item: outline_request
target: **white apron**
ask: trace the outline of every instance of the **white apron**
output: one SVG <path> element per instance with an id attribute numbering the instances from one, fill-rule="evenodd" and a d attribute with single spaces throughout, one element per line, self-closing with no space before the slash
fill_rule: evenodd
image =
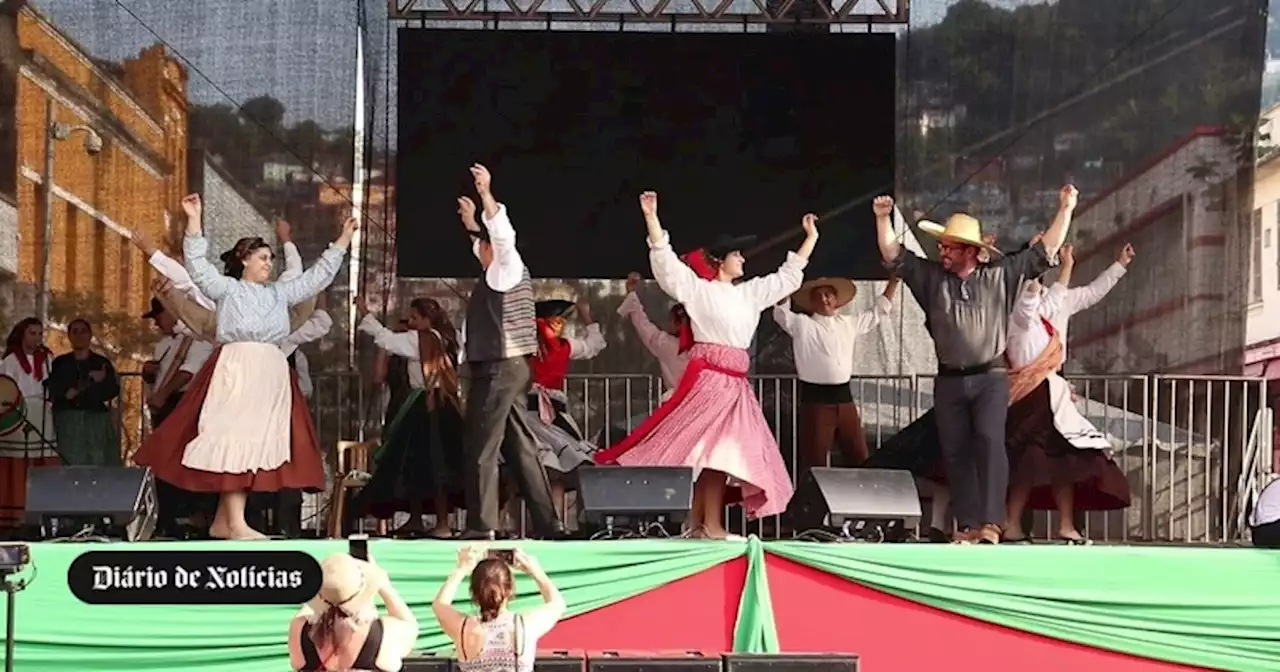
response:
<path id="1" fill-rule="evenodd" d="M 277 469 L 290 460 L 292 399 L 291 375 L 286 358 L 278 346 L 263 343 L 242 342 L 222 345 L 199 417 L 197 437 L 185 447 L 182 464 L 188 468 L 217 473 L 247 473 Z"/>

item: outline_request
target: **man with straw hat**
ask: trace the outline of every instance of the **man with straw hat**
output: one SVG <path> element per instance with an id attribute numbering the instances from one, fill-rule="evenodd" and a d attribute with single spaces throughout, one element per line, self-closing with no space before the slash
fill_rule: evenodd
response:
<path id="1" fill-rule="evenodd" d="M 1004 518 L 1009 469 L 1004 440 L 1010 390 L 1005 354 L 1009 318 L 1022 281 L 1042 275 L 1063 244 L 1078 197 L 1077 190 L 1069 184 L 1060 190 L 1060 208 L 1040 242 L 1007 257 L 983 238 L 979 220 L 960 213 L 949 218 L 945 226 L 922 220 L 920 230 L 939 238 L 940 261 L 935 262 L 904 250 L 892 223 L 893 198 L 881 195 L 872 203 L 877 222 L 877 242 L 886 265 L 897 270 L 926 313 L 926 327 L 933 338 L 939 365 L 934 395 L 936 422 L 958 528 L 952 539 L 959 543 L 999 543 Z M 979 260 L 982 252 L 990 256 L 987 263 Z"/>
<path id="2" fill-rule="evenodd" d="M 833 443 L 839 444 L 846 459 L 856 465 L 866 460 L 869 452 L 858 409 L 853 399 L 850 384 L 854 362 L 854 351 L 859 337 L 874 330 L 881 320 L 891 314 L 893 297 L 900 280 L 891 278 L 883 294 L 877 297 L 872 310 L 848 311 L 858 290 L 850 279 L 823 277 L 806 282 L 792 295 L 774 308 L 772 317 L 792 339 L 794 363 L 799 381 L 800 405 L 797 478 L 815 466 L 827 466 L 828 456 Z"/>

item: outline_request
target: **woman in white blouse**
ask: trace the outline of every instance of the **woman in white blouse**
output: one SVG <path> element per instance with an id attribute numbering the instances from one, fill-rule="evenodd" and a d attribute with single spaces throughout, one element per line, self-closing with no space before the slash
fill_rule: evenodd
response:
<path id="1" fill-rule="evenodd" d="M 1 387 L 5 395 L 16 395 L 4 402 L 20 402 L 7 409 L 0 407 L 0 455 L 0 528 L 15 527 L 22 525 L 26 499 L 28 469 L 36 467 L 61 465 L 51 410 L 51 402 L 45 389 L 54 357 L 45 345 L 43 324 L 37 318 L 25 318 L 10 331 L 0 363 L 0 375 L 8 378 Z"/>
<path id="2" fill-rule="evenodd" d="M 729 485 L 734 486 L 751 518 L 782 513 L 794 492 L 777 444 L 746 376 L 750 361 L 747 350 L 756 331 L 762 312 L 793 292 L 802 284 L 803 271 L 818 239 L 816 215 L 804 215 L 802 225 L 807 237 L 796 252 L 790 253 L 776 273 L 742 282 L 744 257 L 738 249 L 712 249 L 701 255 L 698 274 L 674 253 L 657 215 L 657 194 L 648 191 L 639 197 L 647 228 L 652 269 L 660 288 L 687 308 L 696 342 L 689 352 L 689 363 L 674 395 L 623 442 L 598 455 L 597 462 L 627 465 L 691 466 L 695 471 L 696 485 L 687 527 L 690 536 L 719 539 L 733 538 L 723 526 L 722 514 Z"/>
<path id="3" fill-rule="evenodd" d="M 283 282 L 269 282 L 274 254 L 261 238 L 242 239 L 224 258 L 226 275 L 219 273 L 206 257 L 208 243 L 202 232 L 200 196 L 190 195 L 181 203 L 188 217 L 184 249 L 186 267 L 198 289 L 216 303 L 217 335 L 220 346 L 192 382 L 172 415 L 146 441 L 134 457 L 137 464 L 150 467 L 157 477 L 190 492 L 220 492 L 219 506 L 209 533 L 213 538 L 254 539 L 265 537 L 244 520 L 248 492 L 275 492 L 292 489 L 319 493 L 325 487 L 323 464 L 310 415 L 280 346 L 290 333 L 289 307 L 308 301 L 333 282 L 359 221 L 348 217 L 340 236 L 321 256 L 317 263 L 297 278 Z"/>
<path id="4" fill-rule="evenodd" d="M 352 509 L 359 515 L 369 514 L 379 519 L 389 519 L 402 510 L 409 513 L 409 521 L 394 533 L 398 536 L 412 537 L 422 534 L 436 538 L 450 538 L 454 534 L 449 525 L 449 514 L 463 502 L 460 487 L 462 434 L 463 430 L 457 365 L 461 353 L 457 333 L 438 301 L 427 298 L 417 298 L 411 302 L 407 331 L 393 332 L 368 313 L 363 298 L 357 302 L 357 309 L 363 316 L 358 330 L 372 336 L 377 348 L 405 361 L 411 392 L 385 430 L 381 444 L 374 456 L 375 465 L 371 480 L 352 501 Z M 428 501 L 436 518 L 434 527 L 427 532 L 422 517 Z"/>

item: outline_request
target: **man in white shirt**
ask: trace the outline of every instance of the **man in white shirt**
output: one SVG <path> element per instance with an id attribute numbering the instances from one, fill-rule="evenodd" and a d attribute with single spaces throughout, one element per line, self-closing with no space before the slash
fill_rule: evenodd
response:
<path id="1" fill-rule="evenodd" d="M 792 339 L 795 367 L 800 383 L 800 395 L 798 424 L 799 442 L 795 474 L 799 477 L 814 466 L 827 466 L 832 443 L 839 445 L 850 466 L 863 463 L 870 456 L 858 409 L 852 397 L 851 382 L 856 344 L 859 337 L 874 330 L 882 319 L 891 313 L 893 297 L 900 280 L 892 276 L 883 294 L 875 298 L 873 308 L 856 312 L 851 309 L 857 291 L 854 282 L 843 278 L 821 278 L 807 282 L 789 298 L 774 308 L 772 317 Z M 791 311 L 793 305 L 799 312 Z"/>
<path id="2" fill-rule="evenodd" d="M 152 298 L 150 310 L 141 317 L 152 320 L 163 337 L 154 347 L 152 359 L 143 366 L 144 390 L 153 428 L 158 427 L 176 407 L 191 381 L 212 354 L 214 348 L 210 343 L 177 332 L 179 322 L 176 316 L 166 310 L 158 299 Z M 158 525 L 162 535 L 176 537 L 185 536 L 181 521 L 203 511 L 212 511 L 216 506 L 218 496 L 205 493 L 193 493 L 182 490 L 158 478 L 155 482 L 159 513 Z"/>

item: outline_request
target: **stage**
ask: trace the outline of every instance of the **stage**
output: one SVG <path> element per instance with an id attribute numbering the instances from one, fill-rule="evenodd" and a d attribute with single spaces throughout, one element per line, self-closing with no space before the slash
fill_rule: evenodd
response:
<path id="1" fill-rule="evenodd" d="M 854 652 L 865 670 L 943 670 L 980 660 L 982 670 L 1105 670 L 1148 672 L 1194 669 L 1269 670 L 1280 660 L 1280 607 L 1273 588 L 1280 583 L 1280 554 L 1256 549 L 1141 546 L 960 546 L 917 544 L 824 544 L 751 540 L 744 543 L 674 540 L 571 542 L 499 542 L 496 547 L 519 545 L 539 559 L 569 603 L 566 617 L 538 646 L 545 650 L 681 650 L 761 652 Z M 67 571 L 76 557 L 88 551 L 300 550 L 319 558 L 348 548 L 344 539 L 257 542 L 37 543 L 31 546 L 35 578 L 17 597 L 15 669 L 22 672 L 159 669 L 212 672 L 287 668 L 285 634 L 296 605 L 86 605 L 67 588 Z M 446 574 L 454 567 L 460 542 L 371 540 L 369 550 L 420 619 L 422 651 L 448 651 L 428 606 Z M 540 601 L 532 582 L 522 577 L 517 609 Z"/>

